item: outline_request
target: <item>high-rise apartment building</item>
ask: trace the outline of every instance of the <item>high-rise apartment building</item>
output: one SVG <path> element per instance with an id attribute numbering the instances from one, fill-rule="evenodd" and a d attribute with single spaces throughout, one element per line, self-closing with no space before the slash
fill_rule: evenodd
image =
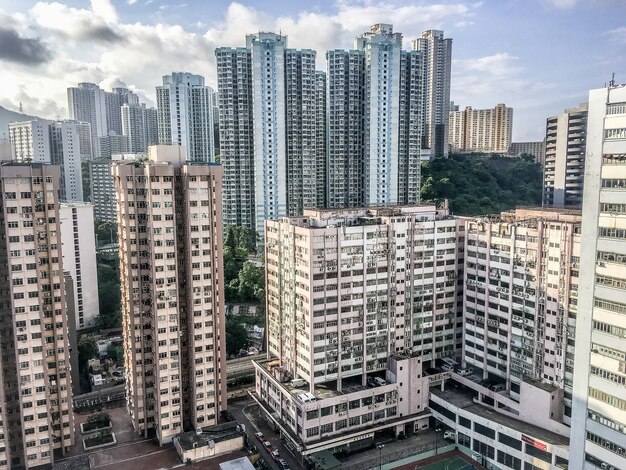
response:
<path id="1" fill-rule="evenodd" d="M 452 152 L 489 152 L 506 154 L 511 144 L 513 109 L 502 104 L 498 104 L 494 109 L 474 109 L 467 107 L 462 111 L 450 111 L 449 116 L 449 144 Z"/>
<path id="2" fill-rule="evenodd" d="M 566 109 L 563 113 L 547 119 L 546 130 L 543 188 L 543 205 L 547 207 L 582 207 L 582 202 L 585 165 L 585 157 L 588 103 L 583 103 L 576 108 Z"/>
<path id="3" fill-rule="evenodd" d="M 135 93 L 126 88 L 120 87 L 112 88 L 112 92 L 106 92 L 105 97 L 107 120 L 107 134 L 115 133 L 117 135 L 123 135 L 123 127 L 121 109 L 123 105 L 128 105 L 139 106 L 139 98 Z"/>
<path id="4" fill-rule="evenodd" d="M 74 426 L 70 372 L 68 328 L 62 258 L 58 196 L 60 172 L 58 167 L 34 163 L 28 164 L 4 163 L 0 168 L 0 195 L 2 202 L 0 230 L 1 286 L 5 299 L 0 306 L 1 352 L 0 382 L 0 411 L 3 442 L 0 452 L 0 468 L 43 468 L 52 464 L 55 451 L 59 450 L 64 454 L 74 442 Z"/>
<path id="5" fill-rule="evenodd" d="M 97 137 L 108 136 L 107 109 L 107 101 L 106 96 L 107 92 L 94 83 L 88 83 L 79 83 L 77 87 L 71 87 L 67 88 L 69 117 L 73 120 L 90 123 L 91 128 L 92 155 L 97 156 Z"/>
<path id="6" fill-rule="evenodd" d="M 450 107 L 451 62 L 452 50 L 452 38 L 445 38 L 442 30 L 429 30 L 422 33 L 421 37 L 416 39 L 412 43 L 412 49 L 423 52 L 425 59 L 425 84 L 423 148 L 430 148 L 432 157 L 448 157 L 448 122 Z"/>
<path id="7" fill-rule="evenodd" d="M 561 413 L 566 424 L 570 420 L 574 354 L 573 339 L 576 325 L 581 216 L 579 211 L 565 211 L 533 209 L 519 209 L 513 212 L 466 223 L 465 238 L 465 283 L 463 361 L 488 377 L 498 378 L 511 398 L 519 402 L 521 381 L 530 379 L 552 385 L 565 392 Z"/>
<path id="8" fill-rule="evenodd" d="M 112 159 L 101 158 L 92 160 L 89 164 L 91 189 L 90 200 L 94 207 L 94 216 L 98 221 L 117 223 L 117 214 L 114 185 L 111 173 Z"/>
<path id="9" fill-rule="evenodd" d="M 9 141 L 11 145 L 13 160 L 23 163 L 51 163 L 50 134 L 50 121 L 42 120 L 28 121 L 9 123 Z"/>
<path id="10" fill-rule="evenodd" d="M 74 121 L 55 121 L 50 124 L 51 163 L 61 166 L 60 199 L 64 201 L 83 201 L 82 167 L 81 162 L 90 160 L 92 153 L 90 124 Z"/>
<path id="11" fill-rule="evenodd" d="M 117 198 L 122 296 L 122 310 L 125 359 L 127 408 L 136 431 L 146 434 L 152 429 L 162 445 L 184 430 L 216 424 L 221 411 L 226 408 L 225 352 L 221 190 L 222 167 L 214 164 L 188 162 L 182 146 L 155 146 L 149 148 L 149 161 L 118 162 L 112 169 Z"/>
<path id="12" fill-rule="evenodd" d="M 73 281 L 74 313 L 76 326 L 78 330 L 91 326 L 99 313 L 98 284 L 96 252 L 96 244 L 94 228 L 94 209 L 92 204 L 71 202 L 73 203 L 61 203 L 59 209 L 60 229 L 63 257 L 63 269 L 69 273 Z"/>
<path id="13" fill-rule="evenodd" d="M 570 468 L 591 469 L 626 469 L 626 85 L 590 90 L 587 122 L 584 195 L 583 202 L 582 245 L 588 247 L 581 254 L 580 282 L 576 336 L 576 345 Z"/>
<path id="14" fill-rule="evenodd" d="M 225 169 L 224 202 L 225 223 L 248 226 L 262 233 L 264 220 L 302 213 L 303 209 L 317 206 L 317 165 L 318 151 L 316 135 L 323 123 L 315 121 L 318 110 L 316 102 L 317 86 L 315 67 L 315 51 L 309 49 L 297 50 L 287 48 L 287 36 L 262 32 L 257 34 L 246 35 L 246 48 L 217 48 L 220 142 L 220 157 Z"/>
<path id="15" fill-rule="evenodd" d="M 145 104 L 125 104 L 121 106 L 121 112 L 122 134 L 128 138 L 128 146 L 127 151 L 133 153 L 146 153 L 149 146 L 158 145 L 157 116 L 157 111 L 153 108 L 146 108 Z"/>
<path id="16" fill-rule="evenodd" d="M 356 38 L 354 51 L 334 50 L 327 52 L 328 70 L 328 163 L 328 207 L 356 207 L 366 205 L 383 205 L 419 202 L 421 137 L 423 125 L 424 71 L 423 54 L 417 51 L 402 51 L 402 34 L 393 32 L 392 24 L 376 24 L 367 32 Z"/>
<path id="17" fill-rule="evenodd" d="M 545 139 L 541 141 L 517 142 L 511 142 L 508 150 L 508 154 L 512 156 L 516 156 L 522 154 L 526 154 L 534 156 L 536 162 L 543 166 L 545 159 L 545 151 L 546 143 Z"/>
<path id="18" fill-rule="evenodd" d="M 391 208 L 306 210 L 303 216 L 266 222 L 265 247 L 268 352 L 278 360 L 257 364 L 256 399 L 287 429 L 288 438 L 304 449 L 304 454 L 314 452 L 319 445 L 337 449 L 346 446 L 372 445 L 373 432 L 355 438 L 354 433 L 365 428 L 390 428 L 397 434 L 429 425 L 423 417 L 425 393 L 421 370 L 440 358 L 453 355 L 462 332 L 457 327 L 457 308 L 462 301 L 462 289 L 458 283 L 459 269 L 462 263 L 463 220 L 448 216 L 447 210 L 429 206 L 398 206 Z"/>
<path id="19" fill-rule="evenodd" d="M 316 208 L 323 208 L 327 207 L 327 126 L 327 102 L 326 98 L 327 88 L 326 73 L 322 71 L 315 71 L 315 137 L 316 165 L 315 169 L 316 173 Z"/>
<path id="20" fill-rule="evenodd" d="M 213 162 L 215 158 L 214 147 L 212 89 L 204 84 L 204 77 L 183 72 L 174 72 L 170 75 L 163 76 L 163 85 L 156 87 L 157 103 L 158 138 L 161 145 L 181 145 L 186 149 L 188 161 L 205 162 Z"/>
<path id="21" fill-rule="evenodd" d="M 90 127 L 88 123 L 68 120 L 54 121 L 35 120 L 9 124 L 9 131 L 14 161 L 25 163 L 35 162 L 42 163 L 52 163 L 61 167 L 60 199 L 66 201 L 83 201 L 81 162 L 91 159 L 92 152 Z"/>

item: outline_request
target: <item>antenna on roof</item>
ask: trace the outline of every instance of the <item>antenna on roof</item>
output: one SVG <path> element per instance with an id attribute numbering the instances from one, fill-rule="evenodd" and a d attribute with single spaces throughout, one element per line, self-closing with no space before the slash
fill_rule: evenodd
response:
<path id="1" fill-rule="evenodd" d="M 19 107 L 19 113 L 22 114 L 23 114 L 23 108 L 22 103 L 20 100 Z"/>
<path id="2" fill-rule="evenodd" d="M 611 87 L 615 86 L 615 74 L 613 71 L 612 76 L 612 77 L 610 81 L 609 82 L 609 87 Z"/>

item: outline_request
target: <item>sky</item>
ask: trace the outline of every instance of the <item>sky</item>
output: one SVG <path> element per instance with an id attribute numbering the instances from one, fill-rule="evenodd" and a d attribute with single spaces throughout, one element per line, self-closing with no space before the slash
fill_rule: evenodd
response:
<path id="1" fill-rule="evenodd" d="M 488 0 L 480 1 L 360 0 L 310 1 L 292 0 L 126 0 L 56 1 L 0 0 L 0 105 L 16 110 L 21 102 L 25 113 L 50 118 L 68 118 L 66 88 L 85 81 L 97 83 L 106 89 L 125 85 L 134 90 L 150 105 L 154 104 L 156 86 L 172 71 L 184 71 L 203 75 L 210 86 L 216 85 L 215 48 L 244 46 L 246 34 L 261 31 L 281 32 L 287 35 L 289 47 L 316 49 L 317 68 L 326 70 L 325 52 L 330 49 L 353 47 L 354 38 L 376 23 L 392 23 L 395 31 L 403 33 L 404 47 L 409 50 L 411 41 L 427 29 L 441 29 L 453 42 L 451 99 L 461 107 L 488 108 L 500 103 L 513 107 L 513 141 L 541 140 L 545 134 L 545 119 L 587 100 L 588 89 L 604 87 L 614 71 L 618 83 L 626 83 L 626 0 Z"/>

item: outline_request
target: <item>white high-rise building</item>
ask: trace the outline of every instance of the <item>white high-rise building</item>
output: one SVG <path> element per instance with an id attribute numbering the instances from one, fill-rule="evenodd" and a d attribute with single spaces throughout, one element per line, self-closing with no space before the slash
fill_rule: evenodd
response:
<path id="1" fill-rule="evenodd" d="M 355 50 L 332 50 L 327 52 L 328 68 L 328 129 L 327 182 L 329 207 L 354 207 L 373 204 L 385 205 L 401 203 L 415 204 L 419 202 L 420 162 L 424 88 L 424 65 L 422 52 L 401 50 L 402 34 L 393 32 L 392 24 L 376 24 L 367 32 L 355 39 Z"/>
<path id="2" fill-rule="evenodd" d="M 18 122 L 9 124 L 9 141 L 11 145 L 13 160 L 22 163 L 51 163 L 50 134 L 50 121 L 42 120 L 34 120 L 30 121 Z"/>
<path id="3" fill-rule="evenodd" d="M 425 76 L 424 127 L 424 148 L 430 148 L 433 157 L 448 157 L 448 121 L 450 110 L 451 60 L 452 52 L 452 38 L 444 38 L 444 32 L 439 30 L 429 30 L 422 33 L 421 37 L 414 40 L 412 44 L 413 50 L 421 51 L 425 56 Z"/>
<path id="4" fill-rule="evenodd" d="M 158 145 L 157 116 L 157 111 L 153 108 L 148 108 L 143 104 L 125 104 L 121 106 L 122 126 L 122 134 L 128 138 L 128 146 L 127 151 L 133 153 L 146 153 L 149 146 Z"/>
<path id="5" fill-rule="evenodd" d="M 93 205 L 88 203 L 61 203 L 59 211 L 60 223 L 60 230 L 63 258 L 63 267 L 71 276 L 73 280 L 73 289 L 76 329 L 81 329 L 92 326 L 95 319 L 99 313 L 98 285 Z"/>
<path id="6" fill-rule="evenodd" d="M 582 103 L 578 107 L 565 109 L 563 113 L 548 118 L 546 125 L 545 153 L 543 181 L 543 204 L 547 207 L 581 207 L 583 202 L 583 186 L 584 182 L 588 103 Z"/>
<path id="7" fill-rule="evenodd" d="M 89 123 L 71 121 L 56 121 L 50 124 L 51 163 L 61 166 L 60 200 L 64 201 L 84 201 L 83 191 L 81 162 L 90 160 L 92 149 L 90 137 L 91 132 Z"/>
<path id="8" fill-rule="evenodd" d="M 570 468 L 583 469 L 626 469 L 626 85 L 612 86 L 607 88 L 590 90 L 587 123 L 582 233 L 581 243 L 586 248 L 582 251 L 577 319 Z"/>
<path id="9" fill-rule="evenodd" d="M 61 121 L 50 121 L 37 120 L 10 124 L 9 131 L 14 161 L 25 163 L 52 163 L 60 166 L 61 170 L 60 199 L 64 201 L 83 201 L 81 162 L 90 160 L 92 153 L 90 124 L 83 122 L 65 120 Z"/>
<path id="10" fill-rule="evenodd" d="M 158 137 L 160 145 L 181 145 L 186 149 L 188 161 L 205 162 L 213 162 L 215 158 L 214 150 L 212 89 L 204 84 L 204 77 L 183 72 L 174 72 L 170 75 L 163 76 L 163 85 L 156 87 L 157 103 Z"/>
<path id="11" fill-rule="evenodd" d="M 284 216 L 301 214 L 304 209 L 317 206 L 317 164 L 319 148 L 316 142 L 316 134 L 324 123 L 315 119 L 319 110 L 316 101 L 317 85 L 315 67 L 315 51 L 309 49 L 297 50 L 287 48 L 287 37 L 278 34 L 261 32 L 257 34 L 246 35 L 246 48 L 217 48 L 220 142 L 220 158 L 225 167 L 224 200 L 225 225 L 244 225 L 255 229 L 262 234 L 264 221 Z"/>

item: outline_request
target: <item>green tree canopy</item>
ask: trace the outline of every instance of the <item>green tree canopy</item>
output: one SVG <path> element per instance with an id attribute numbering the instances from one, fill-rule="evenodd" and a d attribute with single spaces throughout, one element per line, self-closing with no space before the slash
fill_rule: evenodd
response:
<path id="1" fill-rule="evenodd" d="M 225 331 L 226 329 L 226 350 L 228 355 L 235 355 L 239 353 L 241 349 L 245 349 L 248 345 L 247 332 L 244 326 L 238 322 L 234 316 L 228 316 L 226 319 Z"/>

